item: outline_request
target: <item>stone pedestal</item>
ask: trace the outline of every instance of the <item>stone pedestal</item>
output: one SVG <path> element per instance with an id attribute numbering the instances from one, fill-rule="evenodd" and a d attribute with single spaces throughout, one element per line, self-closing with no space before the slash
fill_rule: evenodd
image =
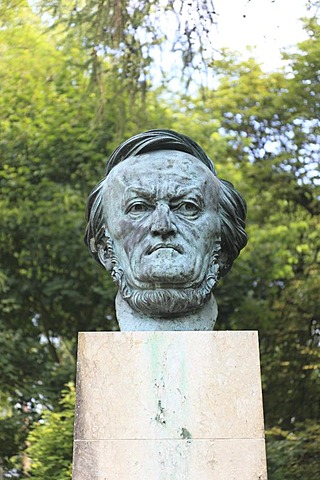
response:
<path id="1" fill-rule="evenodd" d="M 258 343 L 257 332 L 123 332 L 109 333 L 99 332 L 79 334 L 73 480 L 267 480 Z"/>

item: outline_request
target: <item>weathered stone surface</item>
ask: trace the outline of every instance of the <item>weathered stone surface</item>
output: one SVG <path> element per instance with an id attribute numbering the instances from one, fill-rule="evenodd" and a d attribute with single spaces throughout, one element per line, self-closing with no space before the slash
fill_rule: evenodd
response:
<path id="1" fill-rule="evenodd" d="M 266 479 L 262 403 L 257 332 L 95 332 L 79 334 L 76 420 L 75 433 L 74 480 L 126 480 L 180 479 L 253 480 Z"/>
<path id="2" fill-rule="evenodd" d="M 75 466 L 73 480 L 267 480 L 266 473 L 264 447 L 264 439 L 221 439 L 217 440 L 141 440 L 134 441 L 126 440 L 105 440 L 90 442 L 84 441 L 76 443 L 76 456 L 78 460 Z"/>

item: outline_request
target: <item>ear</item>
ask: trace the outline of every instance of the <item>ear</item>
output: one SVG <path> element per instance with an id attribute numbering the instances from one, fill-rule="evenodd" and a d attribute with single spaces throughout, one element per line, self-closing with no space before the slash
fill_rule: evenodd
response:
<path id="1" fill-rule="evenodd" d="M 101 246 L 99 246 L 97 252 L 100 263 L 110 272 L 111 272 L 112 268 L 112 263 L 110 258 L 107 252 L 107 249 Z"/>

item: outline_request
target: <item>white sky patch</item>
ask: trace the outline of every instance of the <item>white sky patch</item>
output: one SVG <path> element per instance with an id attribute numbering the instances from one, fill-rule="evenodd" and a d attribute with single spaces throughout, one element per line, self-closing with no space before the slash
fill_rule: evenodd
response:
<path id="1" fill-rule="evenodd" d="M 238 52 L 241 58 L 245 59 L 253 56 L 262 67 L 265 72 L 270 72 L 286 66 L 287 62 L 282 61 L 281 51 L 294 48 L 299 43 L 308 38 L 307 32 L 303 29 L 301 18 L 309 17 L 315 13 L 314 9 L 309 12 L 307 6 L 308 0 L 213 0 L 216 24 L 212 26 L 209 36 L 210 42 L 205 57 L 208 62 L 219 59 L 219 52 L 223 48 Z M 167 86 L 172 93 L 180 92 L 182 67 L 181 58 L 172 52 L 170 42 L 162 45 L 162 52 L 156 51 L 156 67 L 152 71 L 152 81 L 156 86 L 163 81 L 162 73 L 167 74 Z M 189 94 L 201 84 L 211 87 L 216 84 L 216 80 L 209 68 L 207 71 L 194 70 L 191 76 L 192 80 L 189 86 Z M 177 31 L 177 24 L 174 12 L 167 12 L 166 16 L 158 19 L 161 25 L 166 24 L 166 34 L 171 42 Z M 175 0 L 174 4 L 179 11 L 181 1 L 186 2 L 190 0 Z M 207 41 L 204 37 L 202 40 L 204 48 Z M 202 60 L 198 58 L 194 64 Z M 182 20 L 186 17 L 182 13 Z"/>
<path id="2" fill-rule="evenodd" d="M 263 68 L 268 71 L 274 70 L 281 66 L 281 48 L 293 46 L 307 38 L 307 34 L 304 30 L 300 18 L 309 16 L 306 5 L 307 0 L 214 0 L 217 17 L 217 23 L 214 44 L 216 48 L 226 47 L 232 50 L 238 51 L 245 56 L 249 55 L 246 50 L 247 46 L 256 46 L 254 57 L 263 64 Z"/>

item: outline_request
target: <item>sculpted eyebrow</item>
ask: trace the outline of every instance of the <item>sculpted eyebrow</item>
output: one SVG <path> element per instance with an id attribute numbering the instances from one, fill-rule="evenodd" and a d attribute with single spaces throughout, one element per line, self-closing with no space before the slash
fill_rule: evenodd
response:
<path id="1" fill-rule="evenodd" d="M 184 197 L 194 198 L 196 200 L 201 204 L 203 204 L 204 200 L 200 190 L 196 188 L 189 188 L 185 189 L 179 189 L 172 200 L 178 200 Z"/>
<path id="2" fill-rule="evenodd" d="M 153 200 L 155 196 L 155 192 L 144 188 L 139 186 L 135 187 L 133 186 L 129 186 L 131 187 L 127 187 L 124 193 L 124 201 L 131 199 L 134 195 L 143 197 L 149 200 Z"/>
<path id="3" fill-rule="evenodd" d="M 193 199 L 198 202 L 200 206 L 204 206 L 204 201 L 203 196 L 199 188 L 191 187 L 186 188 L 182 187 L 178 187 L 175 191 L 168 195 L 170 203 L 174 203 L 179 201 L 184 198 L 188 198 Z M 141 186 L 130 186 L 125 189 L 123 200 L 125 203 L 136 197 L 141 197 L 151 202 L 155 200 L 157 196 L 157 193 L 154 189 L 150 190 Z"/>

